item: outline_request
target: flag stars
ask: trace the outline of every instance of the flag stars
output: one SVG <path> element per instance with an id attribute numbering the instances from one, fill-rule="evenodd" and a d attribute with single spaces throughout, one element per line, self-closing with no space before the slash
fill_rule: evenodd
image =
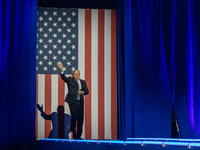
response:
<path id="1" fill-rule="evenodd" d="M 63 12 L 62 15 L 65 16 L 66 16 L 66 12 Z"/>
<path id="2" fill-rule="evenodd" d="M 42 32 L 43 32 L 43 28 L 39 28 L 39 31 Z"/>
<path id="3" fill-rule="evenodd" d="M 52 61 L 49 61 L 48 64 L 49 66 L 52 65 Z"/>
<path id="4" fill-rule="evenodd" d="M 65 60 L 66 60 L 66 56 L 63 56 L 62 59 Z"/>
<path id="5" fill-rule="evenodd" d="M 68 50 L 67 53 L 69 56 L 71 53 L 71 51 Z"/>
<path id="6" fill-rule="evenodd" d="M 75 69 L 75 67 L 71 67 L 73 68 L 70 70 L 74 71 Z"/>
<path id="7" fill-rule="evenodd" d="M 77 47 L 74 45 L 72 45 L 71 48 L 74 49 Z"/>
<path id="8" fill-rule="evenodd" d="M 40 61 L 38 63 L 40 66 L 44 64 L 42 63 L 44 62 Z"/>
<path id="9" fill-rule="evenodd" d="M 63 45 L 62 48 L 65 49 L 66 49 L 66 45 Z"/>
<path id="10" fill-rule="evenodd" d="M 43 24 L 45 27 L 49 25 L 48 24 L 47 22 L 43 22 L 45 23 Z"/>
<path id="11" fill-rule="evenodd" d="M 43 39 L 39 39 L 39 42 L 42 43 L 43 43 Z"/>
<path id="12" fill-rule="evenodd" d="M 48 19 L 49 21 L 53 21 L 52 17 L 49 17 Z"/>
<path id="13" fill-rule="evenodd" d="M 45 16 L 49 14 L 48 13 L 47 11 L 43 11 L 45 12 L 43 13 Z"/>
<path id="14" fill-rule="evenodd" d="M 49 59 L 48 58 L 45 54 L 43 58 L 45 59 L 43 60 L 45 60 Z"/>
<path id="15" fill-rule="evenodd" d="M 66 67 L 63 67 L 63 71 L 66 71 Z"/>
<path id="16" fill-rule="evenodd" d="M 51 57 L 55 60 L 57 59 L 57 56 L 53 55 L 55 56 Z"/>
<path id="17" fill-rule="evenodd" d="M 71 64 L 71 62 L 68 61 L 67 64 L 69 67 Z"/>
<path id="18" fill-rule="evenodd" d="M 38 59 L 38 56 L 36 56 L 36 59 Z"/>
<path id="19" fill-rule="evenodd" d="M 48 45 L 45 44 L 43 47 L 46 49 L 47 47 L 48 49 Z"/>
<path id="20" fill-rule="evenodd" d="M 62 26 L 65 27 L 66 27 L 66 23 L 63 23 Z"/>
<path id="21" fill-rule="evenodd" d="M 57 14 L 57 12 L 54 11 L 53 14 L 55 17 Z"/>
<path id="22" fill-rule="evenodd" d="M 66 38 L 66 34 L 63 34 L 62 37 L 65 38 Z"/>
<path id="23" fill-rule="evenodd" d="M 62 54 L 62 51 L 60 50 L 58 50 L 57 54 L 58 52 L 58 55 Z"/>
<path id="24" fill-rule="evenodd" d="M 55 28 L 57 25 L 57 23 L 54 22 L 53 25 Z"/>
<path id="25" fill-rule="evenodd" d="M 48 53 L 49 55 L 52 54 L 52 50 L 49 50 Z"/>
<path id="26" fill-rule="evenodd" d="M 57 19 L 59 22 L 63 20 L 62 19 L 61 17 L 57 17 L 59 18 Z"/>
<path id="27" fill-rule="evenodd" d="M 75 56 L 72 56 L 71 59 L 74 60 L 75 60 Z"/>
<path id="28" fill-rule="evenodd" d="M 59 27 L 57 31 L 59 32 L 62 32 L 62 29 L 60 28 Z"/>
<path id="29" fill-rule="evenodd" d="M 43 36 L 46 38 L 47 36 L 48 38 L 48 34 L 45 33 Z"/>
<path id="30" fill-rule="evenodd" d="M 52 28 L 49 28 L 48 31 L 51 32 L 53 31 Z"/>
<path id="31" fill-rule="evenodd" d="M 74 12 L 71 13 L 72 16 L 76 16 L 76 13 Z"/>
<path id="32" fill-rule="evenodd" d="M 49 68 L 45 67 L 43 69 L 44 71 L 48 71 L 46 70 Z"/>
<path id="33" fill-rule="evenodd" d="M 54 33 L 53 36 L 55 39 L 57 36 L 57 34 Z"/>
<path id="34" fill-rule="evenodd" d="M 39 19 L 41 22 L 43 19 L 43 17 L 40 16 Z"/>
<path id="35" fill-rule="evenodd" d="M 68 28 L 67 31 L 69 34 L 71 31 L 71 29 Z"/>
<path id="36" fill-rule="evenodd" d="M 71 37 L 74 38 L 77 36 L 74 34 L 72 34 Z"/>
<path id="37" fill-rule="evenodd" d="M 58 69 L 55 67 L 52 68 L 54 72 L 55 71 Z"/>
<path id="38" fill-rule="evenodd" d="M 69 23 L 71 20 L 71 18 L 68 17 L 67 20 Z"/>
<path id="39" fill-rule="evenodd" d="M 71 42 L 71 40 L 68 39 L 67 42 L 69 45 Z"/>
<path id="40" fill-rule="evenodd" d="M 62 40 L 60 39 L 59 38 L 57 42 L 59 43 L 62 43 Z"/>
<path id="41" fill-rule="evenodd" d="M 52 39 L 50 39 L 48 40 L 49 44 L 52 43 Z"/>
<path id="42" fill-rule="evenodd" d="M 76 24 L 74 23 L 71 24 L 72 27 L 76 27 Z"/>
<path id="43" fill-rule="evenodd" d="M 53 47 L 55 50 L 57 47 L 57 45 L 54 44 Z"/>
<path id="44" fill-rule="evenodd" d="M 38 48 L 38 45 L 36 45 L 36 48 Z"/>
<path id="45" fill-rule="evenodd" d="M 37 51 L 40 53 L 38 54 L 43 54 L 43 51 L 41 50 Z"/>

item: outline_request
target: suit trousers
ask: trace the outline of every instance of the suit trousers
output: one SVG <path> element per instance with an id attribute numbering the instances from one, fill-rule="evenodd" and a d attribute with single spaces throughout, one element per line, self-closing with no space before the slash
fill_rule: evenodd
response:
<path id="1" fill-rule="evenodd" d="M 69 105 L 71 116 L 71 132 L 73 132 L 73 138 L 75 139 L 79 139 L 81 138 L 82 130 L 83 122 L 84 110 L 84 106 L 81 102 L 80 100 L 77 100 L 73 103 L 69 103 Z M 77 123 L 77 133 L 75 129 L 76 127 L 76 121 Z"/>

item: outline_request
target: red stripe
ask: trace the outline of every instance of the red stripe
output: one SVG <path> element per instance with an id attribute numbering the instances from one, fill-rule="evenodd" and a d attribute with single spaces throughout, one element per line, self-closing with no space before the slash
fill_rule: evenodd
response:
<path id="1" fill-rule="evenodd" d="M 65 95 L 64 97 L 65 93 L 65 84 L 61 78 L 59 74 L 58 79 L 58 138 L 65 138 L 65 134 L 64 136 L 65 131 L 64 114 L 64 99 Z"/>
<path id="2" fill-rule="evenodd" d="M 36 139 L 38 139 L 38 112 L 37 105 L 36 108 L 36 125 L 35 123 L 36 130 L 35 128 L 36 132 L 36 134 L 35 132 L 36 135 Z M 36 74 L 36 105 L 38 104 L 38 74 Z"/>
<path id="3" fill-rule="evenodd" d="M 91 86 L 91 9 L 86 9 L 85 12 L 85 79 L 87 83 L 88 88 L 90 92 L 86 97 L 85 95 L 85 139 L 91 139 L 91 91 L 92 93 Z"/>
<path id="4" fill-rule="evenodd" d="M 45 119 L 45 138 L 48 138 L 51 131 L 51 118 L 49 118 L 49 116 L 51 113 L 51 75 L 47 75 L 46 73 L 45 78 L 45 114 L 46 112 Z"/>
<path id="5" fill-rule="evenodd" d="M 102 10 L 98 10 L 98 139 L 104 139 L 104 132 L 105 128 L 104 121 L 104 17 L 105 11 L 101 9 Z"/>
<path id="6" fill-rule="evenodd" d="M 117 139 L 117 67 L 117 60 L 116 55 L 117 57 L 116 48 L 116 10 L 111 10 L 111 55 L 111 71 L 112 75 L 111 82 L 111 93 L 114 93 L 111 96 L 111 128 L 111 138 L 113 139 Z"/>

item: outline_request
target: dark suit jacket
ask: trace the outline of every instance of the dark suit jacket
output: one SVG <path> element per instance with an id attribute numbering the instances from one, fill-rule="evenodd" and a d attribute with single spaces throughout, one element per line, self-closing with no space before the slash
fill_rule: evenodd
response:
<path id="1" fill-rule="evenodd" d="M 78 89 L 79 91 L 77 83 L 74 78 L 68 77 L 67 78 L 64 74 L 60 74 L 63 81 L 67 83 L 68 87 L 68 94 L 66 96 L 65 101 L 69 103 L 71 103 L 75 102 L 78 95 Z M 80 99 L 82 104 L 84 104 L 84 96 L 82 95 L 86 95 L 90 92 L 89 91 L 88 89 L 85 81 L 80 79 L 81 83 L 81 90 L 84 91 L 84 94 L 80 94 Z"/>

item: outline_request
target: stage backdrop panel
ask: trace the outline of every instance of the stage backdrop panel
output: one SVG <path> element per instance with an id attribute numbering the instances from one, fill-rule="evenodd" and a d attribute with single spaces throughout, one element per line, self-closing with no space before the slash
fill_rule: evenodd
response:
<path id="1" fill-rule="evenodd" d="M 68 90 L 67 86 L 59 75 L 60 71 L 56 64 L 58 61 L 63 63 L 66 76 L 71 76 L 71 75 L 75 69 L 79 69 L 81 73 L 80 79 L 85 79 L 90 92 L 89 95 L 85 96 L 85 114 L 82 138 L 87 139 L 117 139 L 117 87 L 116 54 L 116 10 L 80 9 L 42 8 L 38 8 L 37 39 L 37 57 L 36 55 L 37 65 L 36 69 L 37 71 L 36 77 L 37 81 L 36 119 L 36 138 L 38 139 L 51 137 L 52 138 L 67 138 L 71 139 L 72 136 L 70 132 L 70 113 L 68 105 L 64 100 Z"/>

